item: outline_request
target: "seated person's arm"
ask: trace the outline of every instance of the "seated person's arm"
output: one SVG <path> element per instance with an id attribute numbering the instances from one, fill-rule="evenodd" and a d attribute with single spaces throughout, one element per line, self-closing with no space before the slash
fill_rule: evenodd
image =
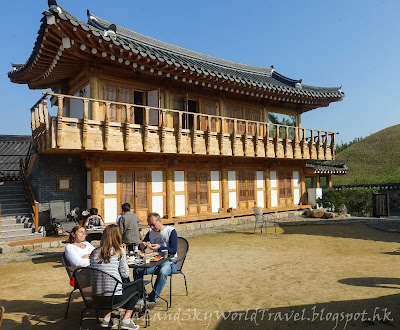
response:
<path id="1" fill-rule="evenodd" d="M 105 224 L 101 216 L 99 216 L 99 226 L 105 226 Z"/>
<path id="2" fill-rule="evenodd" d="M 140 244 L 140 248 L 142 251 L 146 249 L 147 245 L 147 242 L 150 242 L 149 236 L 149 232 L 148 231 L 145 237 L 141 243 Z"/>
<path id="3" fill-rule="evenodd" d="M 168 254 L 171 255 L 175 255 L 177 252 L 178 242 L 178 238 L 176 230 L 174 229 L 171 233 L 169 239 L 169 247 L 163 246 L 161 246 L 160 250 L 168 250 Z"/>
<path id="4" fill-rule="evenodd" d="M 84 223 L 83 225 L 86 229 L 88 226 L 89 218 L 87 218 Z"/>
<path id="5" fill-rule="evenodd" d="M 88 256 L 89 255 L 85 255 L 81 257 L 75 249 L 71 246 L 67 245 L 65 248 L 65 255 L 66 259 L 70 262 L 71 266 L 75 269 L 82 267 L 87 267 L 90 263 Z"/>
<path id="6" fill-rule="evenodd" d="M 121 278 L 129 278 L 129 268 L 127 264 L 126 255 L 125 251 L 122 249 L 121 248 L 122 252 L 122 256 L 120 260 L 119 259 L 119 264 L 118 269 L 121 276 Z"/>

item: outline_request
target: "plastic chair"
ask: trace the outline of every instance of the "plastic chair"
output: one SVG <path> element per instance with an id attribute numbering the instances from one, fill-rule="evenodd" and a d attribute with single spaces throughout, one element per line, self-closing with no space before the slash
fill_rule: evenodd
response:
<path id="1" fill-rule="evenodd" d="M 253 207 L 253 211 L 255 218 L 255 223 L 254 232 L 253 232 L 254 234 L 257 227 L 257 224 L 261 223 L 261 233 L 263 232 L 263 228 L 265 225 L 265 230 L 267 235 L 267 225 L 268 221 L 266 217 L 264 215 L 261 207 Z M 274 224 L 274 228 L 275 234 L 276 236 L 276 226 L 277 224 L 276 219 L 274 215 L 272 215 L 273 219 L 273 220 L 270 222 Z"/>
<path id="2" fill-rule="evenodd" d="M 178 237 L 178 244 L 177 253 L 178 257 L 177 262 L 177 269 L 175 272 L 171 272 L 170 279 L 170 303 L 169 307 L 171 307 L 172 303 L 172 275 L 176 274 L 180 274 L 183 275 L 184 279 L 186 292 L 186 297 L 188 294 L 188 292 L 186 279 L 185 275 L 182 271 L 183 266 L 189 249 L 189 245 L 188 241 L 184 238 L 182 237 Z M 172 269 L 172 264 L 171 267 Z"/>
<path id="3" fill-rule="evenodd" d="M 66 312 L 64 318 L 67 318 L 69 307 L 72 295 L 73 292 L 78 289 L 78 288 L 75 283 L 75 281 L 73 275 L 74 270 L 73 269 L 68 260 L 65 256 L 65 253 L 63 253 L 62 256 L 62 262 L 65 268 L 70 280 L 70 284 L 73 288 L 73 289 L 69 295 L 67 307 Z"/>
<path id="4" fill-rule="evenodd" d="M 123 317 L 120 310 L 134 295 L 138 295 L 140 294 L 144 296 L 146 315 L 146 327 L 150 324 L 149 313 L 147 309 L 147 303 L 145 295 L 144 281 L 141 279 L 128 283 L 123 283 L 113 276 L 101 270 L 95 269 L 88 267 L 80 268 L 76 269 L 73 275 L 76 284 L 79 289 L 85 305 L 81 313 L 80 325 L 80 329 L 82 329 L 82 325 L 83 317 L 87 309 L 101 310 L 108 311 L 117 311 L 119 324 L 118 329 L 120 328 L 120 324 Z M 122 301 L 118 302 L 114 301 L 116 291 L 120 285 L 125 289 L 129 288 L 130 294 L 125 297 Z M 107 283 L 107 287 L 113 287 L 111 291 L 103 292 L 103 283 Z M 96 319 L 98 322 L 98 314 Z"/>

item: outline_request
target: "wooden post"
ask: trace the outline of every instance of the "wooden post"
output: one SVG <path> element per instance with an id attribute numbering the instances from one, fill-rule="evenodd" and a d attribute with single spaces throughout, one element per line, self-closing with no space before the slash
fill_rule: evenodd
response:
<path id="1" fill-rule="evenodd" d="M 89 102 L 88 100 L 84 100 L 83 103 L 83 118 L 82 137 L 82 149 L 85 149 L 87 144 L 87 139 L 88 121 L 88 108 Z"/>
<path id="2" fill-rule="evenodd" d="M 62 135 L 62 123 L 63 117 L 62 119 L 63 111 L 63 98 L 62 96 L 58 96 L 58 103 L 57 122 L 57 131 L 56 144 L 57 148 L 59 148 L 61 147 Z"/>
<path id="3" fill-rule="evenodd" d="M 166 133 L 167 121 L 167 111 L 163 110 L 161 112 L 162 116 L 161 129 L 161 135 L 160 150 L 161 152 L 165 152 Z"/>
<path id="4" fill-rule="evenodd" d="M 331 142 L 330 146 L 331 148 L 332 160 L 336 159 L 335 158 L 335 134 L 333 133 L 331 133 Z"/>
<path id="5" fill-rule="evenodd" d="M 124 136 L 125 134 L 124 143 L 124 150 L 129 151 L 130 147 L 130 122 L 131 110 L 131 106 L 127 105 L 126 108 L 126 112 L 125 127 Z"/>
<path id="6" fill-rule="evenodd" d="M 109 135 L 110 111 L 110 102 L 107 102 L 105 108 L 105 114 L 104 133 L 104 149 L 107 150 L 109 145 Z"/>
<path id="7" fill-rule="evenodd" d="M 237 124 L 237 119 L 234 119 L 233 126 L 233 131 L 231 136 L 232 140 L 232 144 L 231 142 L 232 148 L 232 154 L 233 156 L 237 153 L 235 152 L 236 146 L 236 140 Z"/>
<path id="8" fill-rule="evenodd" d="M 31 108 L 31 127 L 32 133 L 33 133 L 36 127 L 35 120 L 35 115 L 34 110 L 35 109 Z"/>
<path id="9" fill-rule="evenodd" d="M 148 143 L 149 125 L 149 108 L 146 107 L 144 110 L 143 127 L 143 133 L 142 131 L 143 137 L 143 150 L 144 152 L 148 151 Z"/>
<path id="10" fill-rule="evenodd" d="M 228 173 L 226 161 L 224 158 L 221 163 L 221 172 L 222 192 L 222 206 L 224 210 L 226 213 L 229 207 L 229 200 L 228 181 Z"/>
<path id="11" fill-rule="evenodd" d="M 38 232 L 39 216 L 39 207 L 38 209 L 39 204 L 35 199 L 34 204 L 34 209 L 35 217 L 34 221 L 35 227 L 35 232 Z"/>
<path id="12" fill-rule="evenodd" d="M 260 123 L 256 123 L 256 131 L 254 135 L 254 156 L 257 157 L 258 153 L 258 147 L 260 131 Z"/>
<path id="13" fill-rule="evenodd" d="M 208 116 L 207 119 L 207 125 L 206 142 L 206 153 L 209 154 L 210 154 L 211 144 L 211 117 Z"/>
<path id="14" fill-rule="evenodd" d="M 219 124 L 220 122 L 219 129 L 219 150 L 220 155 L 223 155 L 224 143 L 224 125 L 225 119 L 221 118 L 219 118 Z"/>
<path id="15" fill-rule="evenodd" d="M 47 105 L 47 98 L 45 98 L 42 100 L 43 106 L 44 118 L 47 131 L 48 130 L 50 126 L 49 119 L 49 115 Z"/>
<path id="16" fill-rule="evenodd" d="M 182 112 L 178 112 L 178 127 L 176 128 L 177 130 L 177 153 L 179 153 L 181 152 L 181 148 L 182 130 Z"/>
<path id="17" fill-rule="evenodd" d="M 243 155 L 246 156 L 248 155 L 246 153 L 248 144 L 247 139 L 248 132 L 249 130 L 248 121 L 245 121 L 245 128 L 243 136 Z"/>
<path id="18" fill-rule="evenodd" d="M 196 153 L 196 140 L 197 138 L 196 131 L 198 123 L 198 116 L 197 114 L 193 114 L 193 119 L 192 136 L 192 153 Z"/>
<path id="19" fill-rule="evenodd" d="M 168 216 L 168 219 L 172 219 L 173 215 L 174 197 L 173 189 L 174 181 L 174 171 L 173 167 L 172 162 L 171 160 L 167 160 L 166 165 L 167 166 L 166 173 L 166 212 Z"/>
<path id="20" fill-rule="evenodd" d="M 99 78 L 97 77 L 91 76 L 90 79 L 90 97 L 94 99 L 102 99 L 102 97 L 100 97 L 99 84 Z M 91 108 L 92 112 L 91 114 L 92 120 L 95 120 L 99 121 L 104 119 L 101 115 L 101 110 L 99 106 L 99 102 L 98 101 L 94 101 Z"/>
<path id="21" fill-rule="evenodd" d="M 101 184 L 101 171 L 99 166 L 95 166 L 91 167 L 91 204 L 92 208 L 97 208 L 102 215 L 104 216 L 104 214 L 100 212 L 103 209 L 102 204 L 103 199 L 102 195 Z"/>

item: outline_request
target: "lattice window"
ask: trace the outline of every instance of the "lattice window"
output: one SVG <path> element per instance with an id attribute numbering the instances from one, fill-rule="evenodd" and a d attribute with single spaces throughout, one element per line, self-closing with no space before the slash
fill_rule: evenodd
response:
<path id="1" fill-rule="evenodd" d="M 133 174 L 131 173 L 121 173 L 122 191 L 122 204 L 127 203 L 131 204 L 131 208 L 133 208 Z"/>
<path id="2" fill-rule="evenodd" d="M 244 202 L 242 201 L 246 201 L 246 176 L 245 172 L 239 172 L 238 177 L 239 175 L 239 201 Z"/>
<path id="3" fill-rule="evenodd" d="M 285 173 L 280 172 L 278 173 L 279 189 L 279 197 L 281 198 L 285 198 L 286 196 L 285 192 L 286 188 L 285 177 Z"/>
<path id="4" fill-rule="evenodd" d="M 136 175 L 136 181 L 137 187 L 136 185 L 137 204 L 137 208 L 141 209 L 146 208 L 147 208 L 147 173 L 143 172 L 137 172 Z"/>
<path id="5" fill-rule="evenodd" d="M 121 88 L 120 91 L 120 102 L 124 103 L 128 103 L 132 104 L 133 103 L 132 90 L 127 88 Z M 121 122 L 125 122 L 126 118 L 126 106 L 121 106 Z"/>
<path id="6" fill-rule="evenodd" d="M 208 200 L 207 185 L 207 173 L 199 173 L 199 186 L 200 204 L 208 204 Z"/>
<path id="7" fill-rule="evenodd" d="M 253 172 L 248 172 L 247 175 L 247 184 L 248 200 L 250 201 L 254 201 L 255 199 L 255 173 Z"/>
<path id="8" fill-rule="evenodd" d="M 286 173 L 286 196 L 287 198 L 291 198 L 292 196 L 292 178 L 291 173 Z"/>
<path id="9" fill-rule="evenodd" d="M 193 205 L 197 204 L 197 177 L 196 173 L 192 172 L 189 172 L 187 175 L 188 185 L 188 194 L 189 196 L 188 201 L 189 205 Z"/>
<path id="10" fill-rule="evenodd" d="M 112 101 L 117 101 L 117 87 L 115 86 L 111 86 L 107 85 L 106 87 L 105 85 L 105 100 Z M 117 107 L 115 104 L 111 104 L 110 107 L 110 111 L 109 120 L 115 122 L 117 121 Z"/>

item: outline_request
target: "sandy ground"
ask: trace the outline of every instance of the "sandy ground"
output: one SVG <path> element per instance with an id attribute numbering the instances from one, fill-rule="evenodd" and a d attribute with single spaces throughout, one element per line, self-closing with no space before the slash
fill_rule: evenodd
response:
<path id="1" fill-rule="evenodd" d="M 246 231 L 225 233 L 189 238 L 190 248 L 184 269 L 188 282 L 189 296 L 185 296 L 183 278 L 179 275 L 173 278 L 173 306 L 168 312 L 162 311 L 165 306 L 161 300 L 151 314 L 151 329 L 257 329 L 358 329 L 362 328 L 381 329 L 400 327 L 400 262 L 400 233 L 384 232 L 360 223 L 346 224 L 286 226 L 278 227 L 278 235 L 274 237 L 272 227 L 268 227 L 268 235 Z M 70 289 L 65 270 L 58 258 L 44 258 L 21 262 L 13 262 L 0 265 L 0 305 L 5 305 L 6 313 L 1 329 L 26 329 L 31 327 L 53 329 L 78 329 L 80 313 L 84 305 L 78 293 L 74 294 L 68 319 L 63 319 Z M 101 329 L 93 320 L 85 320 L 83 329 Z M 169 289 L 168 283 L 162 295 L 167 296 Z M 142 326 L 145 322 L 141 319 L 136 322 Z"/>

